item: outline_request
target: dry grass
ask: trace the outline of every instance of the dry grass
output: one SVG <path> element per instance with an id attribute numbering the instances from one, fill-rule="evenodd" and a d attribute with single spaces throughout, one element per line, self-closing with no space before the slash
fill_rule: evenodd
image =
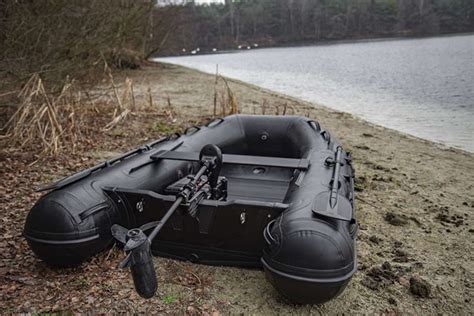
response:
<path id="1" fill-rule="evenodd" d="M 6 125 L 7 133 L 3 136 L 11 140 L 13 145 L 18 145 L 20 149 L 30 145 L 34 142 L 39 141 L 43 144 L 45 153 L 57 154 L 66 144 L 70 144 L 74 149 L 79 133 L 79 125 L 77 121 L 77 106 L 83 103 L 81 94 L 76 92 L 74 82 L 67 80 L 64 84 L 60 92 L 57 96 L 53 96 L 47 93 L 43 81 L 39 75 L 34 74 L 19 93 L 20 105 Z"/>
<path id="2" fill-rule="evenodd" d="M 233 92 L 229 85 L 227 80 L 223 77 L 218 74 L 218 68 L 216 68 L 216 72 L 214 88 L 214 95 L 213 116 L 215 117 L 220 115 L 217 112 L 217 102 L 219 101 L 221 111 L 220 116 L 230 115 L 240 113 L 236 95 Z M 219 81 L 221 81 L 225 84 L 221 87 L 219 87 Z"/>
<path id="3" fill-rule="evenodd" d="M 145 92 L 134 88 L 136 78 L 122 77 L 118 81 L 105 59 L 103 59 L 106 78 L 101 85 L 91 88 L 84 88 L 78 81 L 67 79 L 64 83 L 59 93 L 49 92 L 40 74 L 34 74 L 20 91 L 16 93 L 17 101 L 20 105 L 10 117 L 2 130 L 4 134 L 0 136 L 12 150 L 18 150 L 35 147 L 40 154 L 44 156 L 60 154 L 67 150 L 74 152 L 80 138 L 91 138 L 91 123 L 102 132 L 109 133 L 127 121 L 134 121 L 136 116 L 155 116 L 169 124 L 176 124 L 179 114 L 173 105 L 172 99 L 169 94 L 164 97 L 165 101 L 160 105 L 149 87 Z M 243 105 L 239 105 L 236 95 L 232 89 L 233 83 L 216 73 L 214 91 L 214 100 L 212 116 L 216 117 L 240 113 Z M 254 113 L 285 115 L 295 113 L 293 105 L 286 103 L 269 105 L 265 98 L 262 104 L 254 108 Z M 99 122 L 91 122 L 91 117 L 99 114 L 102 118 Z M 135 91 L 141 91 L 138 96 Z M 108 117 L 107 121 L 103 120 Z"/>
<path id="4" fill-rule="evenodd" d="M 2 130 L 4 134 L 0 137 L 7 140 L 9 146 L 18 150 L 35 147 L 40 143 L 41 155 L 57 155 L 66 149 L 74 151 L 79 138 L 83 136 L 89 126 L 81 119 L 88 113 L 101 113 L 110 116 L 110 120 L 102 127 L 102 131 L 108 132 L 114 129 L 131 115 L 140 112 L 151 114 L 164 115 L 168 121 L 172 121 L 175 114 L 168 96 L 168 107 L 161 113 L 154 108 L 151 92 L 145 102 L 137 104 L 134 89 L 133 79 L 127 78 L 118 85 L 111 70 L 107 66 L 108 80 L 106 84 L 98 88 L 99 92 L 82 88 L 80 84 L 73 80 L 66 80 L 58 94 L 48 92 L 44 82 L 39 74 L 34 74 L 17 94 L 19 105 L 15 112 L 9 118 Z"/>
<path id="5" fill-rule="evenodd" d="M 124 87 L 121 97 L 112 73 L 106 62 L 105 65 L 108 74 L 110 85 L 110 89 L 112 90 L 114 98 L 112 119 L 103 129 L 104 131 L 108 131 L 112 129 L 116 126 L 130 114 L 130 113 L 136 109 L 135 99 L 133 87 L 133 81 L 126 77 Z"/>
<path id="6" fill-rule="evenodd" d="M 240 113 L 239 108 L 236 96 L 233 92 L 229 85 L 227 79 L 219 75 L 218 66 L 216 64 L 216 69 L 214 86 L 213 107 L 213 115 L 214 117 L 218 116 L 217 110 L 217 106 L 218 100 L 220 107 L 221 111 L 220 115 L 223 116 Z M 219 83 L 221 81 L 225 84 L 219 88 Z"/>

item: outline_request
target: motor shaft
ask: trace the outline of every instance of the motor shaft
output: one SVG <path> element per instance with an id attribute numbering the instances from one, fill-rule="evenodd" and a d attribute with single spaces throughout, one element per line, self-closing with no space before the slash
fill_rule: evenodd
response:
<path id="1" fill-rule="evenodd" d="M 151 243 L 156 236 L 160 231 L 164 225 L 183 201 L 185 197 L 193 193 L 191 188 L 195 188 L 198 182 L 208 169 L 208 165 L 203 165 L 190 182 L 188 187 L 185 187 L 182 194 L 178 195 L 175 201 L 162 218 L 157 225 L 149 235 L 148 238 Z"/>

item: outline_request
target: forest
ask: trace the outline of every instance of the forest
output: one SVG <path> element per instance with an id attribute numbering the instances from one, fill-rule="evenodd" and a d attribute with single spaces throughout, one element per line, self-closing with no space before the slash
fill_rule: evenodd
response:
<path id="1" fill-rule="evenodd" d="M 23 83 L 37 72 L 43 79 L 52 82 L 61 82 L 67 76 L 75 78 L 97 78 L 104 61 L 111 69 L 138 68 L 141 62 L 155 55 L 189 54 L 194 50 L 201 53 L 219 50 L 254 47 L 301 44 L 332 40 L 423 36 L 474 31 L 474 1 L 470 0 L 229 0 L 204 4 L 191 0 L 108 0 L 94 1 L 72 0 L 65 1 L 59 0 L 30 1 L 25 0 L 0 0 L 0 72 L 2 85 Z"/>
<path id="2" fill-rule="evenodd" d="M 255 44 L 262 46 L 282 45 L 329 40 L 393 37 L 426 36 L 440 34 L 474 31 L 474 1 L 470 0 L 226 0 L 225 3 L 198 4 L 193 1 L 186 1 L 182 4 L 160 6 L 155 10 L 157 15 L 166 11 L 168 16 L 173 16 L 174 26 L 166 41 L 166 45 L 160 50 L 160 54 L 168 54 L 183 53 L 184 48 L 188 54 L 190 49 L 200 48 L 200 52 L 215 49 L 234 49 L 241 45 L 245 47 Z"/>

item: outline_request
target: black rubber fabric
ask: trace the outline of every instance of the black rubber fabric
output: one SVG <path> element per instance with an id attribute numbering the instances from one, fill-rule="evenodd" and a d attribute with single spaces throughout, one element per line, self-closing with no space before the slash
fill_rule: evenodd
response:
<path id="1" fill-rule="evenodd" d="M 175 199 L 173 192 L 179 189 L 183 178 L 199 170 L 198 153 L 205 144 L 216 144 L 222 151 L 224 164 L 219 175 L 228 179 L 228 196 L 226 201 L 201 200 L 196 218 L 190 217 L 183 206 L 173 215 L 152 244 L 152 252 L 158 255 L 210 264 L 263 267 L 270 281 L 280 293 L 292 301 L 300 303 L 322 303 L 338 295 L 346 286 L 356 269 L 355 238 L 356 227 L 354 205 L 354 173 L 350 156 L 328 132 L 321 129 L 319 124 L 304 117 L 235 115 L 216 120 L 199 128 L 194 128 L 184 135 L 159 140 L 141 147 L 122 156 L 71 176 L 45 188 L 50 191 L 37 202 L 28 215 L 25 225 L 24 234 L 32 250 L 42 259 L 51 265 L 68 266 L 80 263 L 108 247 L 113 242 L 110 232 L 111 225 L 119 224 L 130 229 L 160 219 Z"/>

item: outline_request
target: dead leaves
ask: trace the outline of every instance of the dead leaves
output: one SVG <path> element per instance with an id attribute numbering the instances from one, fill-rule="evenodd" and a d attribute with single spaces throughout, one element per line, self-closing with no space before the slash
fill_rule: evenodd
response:
<path id="1" fill-rule="evenodd" d="M 144 300 L 136 294 L 130 274 L 117 268 L 118 264 L 123 257 L 122 249 L 113 248 L 98 255 L 78 267 L 66 269 L 50 268 L 34 256 L 22 235 L 23 226 L 27 214 L 40 195 L 33 191 L 41 184 L 55 180 L 98 163 L 95 152 L 123 152 L 135 147 L 152 138 L 159 138 L 164 132 L 156 130 L 156 117 L 137 116 L 138 124 L 126 120 L 113 129 L 124 133 L 106 134 L 99 132 L 108 120 L 108 111 L 99 112 L 91 111 L 84 114 L 83 119 L 87 123 L 88 129 L 83 138 L 79 139 L 75 152 L 67 150 L 56 156 L 38 156 L 38 150 L 42 146 L 33 144 L 21 150 L 6 146 L 0 146 L 0 169 L 2 181 L 0 185 L 0 283 L 0 313 L 13 312 L 82 312 L 106 313 L 123 312 L 154 314 L 155 313 L 187 313 L 187 309 L 190 305 L 197 314 L 218 314 L 217 307 L 209 303 L 202 305 L 210 299 L 208 288 L 212 283 L 211 279 L 197 270 L 196 266 L 170 260 L 155 258 L 155 265 L 158 271 L 159 283 L 161 292 L 150 300 Z M 162 299 L 167 294 L 162 290 L 174 292 L 177 298 L 167 305 Z M 164 130 L 178 129 L 180 124 L 174 124 Z"/>

